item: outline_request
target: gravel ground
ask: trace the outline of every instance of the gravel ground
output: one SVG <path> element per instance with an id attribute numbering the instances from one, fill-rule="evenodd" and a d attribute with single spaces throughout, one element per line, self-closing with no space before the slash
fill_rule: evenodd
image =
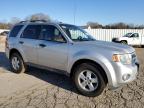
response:
<path id="1" fill-rule="evenodd" d="M 70 79 L 65 76 L 53 73 L 54 72 L 47 72 L 49 71 L 34 68 L 30 68 L 26 73 L 18 75 L 13 73 L 9 71 L 9 65 L 8 61 L 5 56 L 4 53 L 3 45 L 0 45 L 0 108 L 143 108 L 144 106 L 144 49 L 138 48 L 136 49 L 140 62 L 141 65 L 139 74 L 137 80 L 115 91 L 111 91 L 106 88 L 104 92 L 98 97 L 93 98 L 85 97 L 77 93 L 74 86 L 71 82 Z"/>

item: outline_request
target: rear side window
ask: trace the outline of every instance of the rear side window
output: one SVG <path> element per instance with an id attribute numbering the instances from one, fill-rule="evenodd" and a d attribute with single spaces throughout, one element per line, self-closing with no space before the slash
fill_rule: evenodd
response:
<path id="1" fill-rule="evenodd" d="M 9 37 L 16 37 L 21 29 L 22 29 L 23 25 L 18 25 L 14 27 L 10 33 Z"/>
<path id="2" fill-rule="evenodd" d="M 41 25 L 28 25 L 24 31 L 21 37 L 22 38 L 34 39 L 38 39 L 40 35 L 41 29 Z"/>
<path id="3" fill-rule="evenodd" d="M 132 37 L 136 38 L 134 37 L 139 37 L 139 34 L 138 33 L 134 33 L 134 34 L 130 36 Z"/>
<path id="4" fill-rule="evenodd" d="M 139 35 L 140 34 L 136 33 L 135 32 L 134 37 L 139 37 Z"/>

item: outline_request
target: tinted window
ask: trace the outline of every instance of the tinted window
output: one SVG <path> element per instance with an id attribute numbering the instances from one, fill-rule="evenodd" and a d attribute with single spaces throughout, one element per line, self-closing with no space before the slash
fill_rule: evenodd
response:
<path id="1" fill-rule="evenodd" d="M 30 25 L 28 26 L 27 26 L 22 35 L 22 38 L 37 39 L 38 39 L 40 35 L 41 30 L 41 26 L 39 25 Z"/>
<path id="2" fill-rule="evenodd" d="M 44 25 L 42 28 L 42 39 L 50 41 L 64 42 L 65 42 L 65 40 L 60 31 L 54 26 L 48 25 Z"/>
<path id="3" fill-rule="evenodd" d="M 135 32 L 134 37 L 139 37 L 139 35 L 140 34 L 136 33 Z"/>
<path id="4" fill-rule="evenodd" d="M 131 37 L 139 37 L 139 34 L 138 33 L 134 33 Z"/>
<path id="5" fill-rule="evenodd" d="M 16 37 L 23 26 L 24 25 L 18 25 L 14 27 L 10 33 L 10 35 L 8 36 L 12 37 Z"/>

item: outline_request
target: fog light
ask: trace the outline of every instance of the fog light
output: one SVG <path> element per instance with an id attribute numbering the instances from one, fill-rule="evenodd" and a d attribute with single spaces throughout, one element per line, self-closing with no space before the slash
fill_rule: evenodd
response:
<path id="1" fill-rule="evenodd" d="M 122 79 L 125 81 L 129 79 L 130 78 L 130 74 L 126 74 L 122 76 Z"/>

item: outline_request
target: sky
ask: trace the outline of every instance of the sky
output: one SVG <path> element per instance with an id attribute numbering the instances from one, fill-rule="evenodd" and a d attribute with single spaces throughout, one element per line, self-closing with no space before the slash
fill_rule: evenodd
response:
<path id="1" fill-rule="evenodd" d="M 144 24 L 144 0 L 1 0 L 0 11 L 0 21 L 4 21 L 6 22 L 10 21 L 12 17 L 17 17 L 23 20 L 23 19 L 32 14 L 39 13 L 43 13 L 48 15 L 54 20 L 56 20 L 67 23 L 79 25 L 83 25 L 90 21 L 93 22 L 98 22 L 98 23 L 106 25 L 107 24 L 111 24 L 119 22 L 124 22 L 129 24 L 133 23 L 134 24 Z"/>

